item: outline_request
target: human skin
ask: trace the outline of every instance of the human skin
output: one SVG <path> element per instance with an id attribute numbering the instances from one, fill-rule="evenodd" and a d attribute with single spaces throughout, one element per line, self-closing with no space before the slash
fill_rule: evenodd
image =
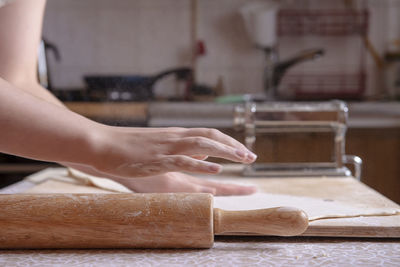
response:
<path id="1" fill-rule="evenodd" d="M 208 192 L 216 194 L 249 194 L 256 190 L 252 187 L 229 185 L 204 180 L 176 172 L 181 171 L 196 173 L 218 173 L 221 169 L 220 165 L 202 160 L 209 156 L 224 158 L 237 162 L 252 163 L 256 157 L 241 144 L 232 138 L 214 129 L 154 128 L 112 127 L 92 121 L 69 110 L 46 89 L 39 85 L 36 77 L 37 49 L 41 35 L 41 27 L 45 3 L 45 0 L 18 0 L 0 9 L 0 123 L 2 130 L 0 134 L 0 151 L 33 159 L 55 162 L 81 170 L 88 173 L 113 179 L 139 192 Z M 147 177 L 141 179 L 132 177 Z"/>

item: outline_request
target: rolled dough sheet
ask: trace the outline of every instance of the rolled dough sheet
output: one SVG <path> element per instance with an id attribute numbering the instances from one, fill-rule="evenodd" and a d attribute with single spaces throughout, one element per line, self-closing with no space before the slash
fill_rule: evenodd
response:
<path id="1" fill-rule="evenodd" d="M 309 221 L 313 221 L 325 219 L 362 217 L 367 216 L 387 216 L 400 214 L 400 209 L 392 208 L 374 208 L 363 205 L 356 206 L 334 200 L 306 197 L 293 196 L 280 194 L 260 193 L 256 193 L 256 194 L 245 196 L 214 197 L 214 207 L 229 210 L 238 210 L 261 209 L 282 206 L 296 207 L 305 211 L 309 217 Z"/>
<path id="2" fill-rule="evenodd" d="M 243 210 L 262 209 L 274 207 L 280 207 L 284 206 L 295 207 L 304 210 L 308 215 L 310 222 L 324 219 L 351 218 L 371 216 L 388 216 L 400 214 L 400 209 L 391 207 L 370 207 L 365 204 L 354 205 L 331 199 L 325 199 L 300 196 L 295 196 L 282 194 L 262 193 L 245 196 L 220 196 L 214 197 L 214 207 L 229 210 Z M 109 179 L 93 176 L 73 169 L 70 169 L 62 175 L 43 175 L 39 177 L 33 177 L 29 180 L 39 184 L 45 176 L 47 180 L 53 180 L 59 184 L 54 186 L 54 188 L 62 188 L 60 182 L 65 182 L 90 186 L 111 192 L 129 193 L 133 193 L 131 190 L 120 184 Z M 233 180 L 228 182 L 234 183 Z"/>

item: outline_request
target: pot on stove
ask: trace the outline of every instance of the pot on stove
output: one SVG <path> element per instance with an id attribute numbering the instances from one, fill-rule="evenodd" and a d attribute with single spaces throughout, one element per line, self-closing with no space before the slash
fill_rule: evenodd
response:
<path id="1" fill-rule="evenodd" d="M 149 76 L 137 75 L 87 75 L 83 77 L 87 86 L 90 97 L 97 100 L 112 101 L 146 101 L 154 99 L 154 84 L 163 78 L 170 75 L 175 75 L 176 79 L 185 81 L 186 83 L 187 91 L 191 87 L 192 77 L 192 68 L 184 67 L 167 70 L 157 74 Z"/>

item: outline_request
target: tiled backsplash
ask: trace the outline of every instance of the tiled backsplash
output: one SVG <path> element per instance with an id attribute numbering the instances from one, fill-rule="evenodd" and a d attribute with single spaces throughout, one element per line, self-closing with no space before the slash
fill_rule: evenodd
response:
<path id="1" fill-rule="evenodd" d="M 190 0 L 48 0 L 44 26 L 44 36 L 59 47 L 62 57 L 61 62 L 50 61 L 53 83 L 56 88 L 80 88 L 84 86 L 82 78 L 83 74 L 153 74 L 176 66 L 191 66 L 191 13 Z M 226 93 L 250 93 L 262 91 L 264 55 L 252 45 L 245 30 L 244 24 L 238 12 L 239 7 L 250 0 L 198 0 L 198 38 L 205 41 L 207 53 L 198 60 L 197 76 L 200 83 L 215 85 L 220 77 L 223 77 Z M 388 33 L 387 29 L 388 21 L 386 17 L 388 12 L 387 3 L 392 1 L 370 0 L 370 38 L 380 53 L 387 48 Z M 368 74 L 368 94 L 373 94 L 376 87 L 375 68 L 370 56 L 366 54 Z M 297 1 L 285 1 L 288 6 Z"/>

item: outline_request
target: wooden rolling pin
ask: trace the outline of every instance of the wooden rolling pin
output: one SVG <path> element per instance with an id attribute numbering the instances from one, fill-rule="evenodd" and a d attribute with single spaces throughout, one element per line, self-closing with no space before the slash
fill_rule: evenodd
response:
<path id="1" fill-rule="evenodd" d="M 70 194 L 0 195 L 0 248 L 209 248 L 213 246 L 214 235 L 229 232 L 242 232 L 266 235 L 291 236 L 303 233 L 308 225 L 308 217 L 303 211 L 292 208 L 275 208 L 245 211 L 226 211 L 219 209 L 213 209 L 213 197 L 209 194 L 193 194 L 180 193 L 176 194 Z"/>

